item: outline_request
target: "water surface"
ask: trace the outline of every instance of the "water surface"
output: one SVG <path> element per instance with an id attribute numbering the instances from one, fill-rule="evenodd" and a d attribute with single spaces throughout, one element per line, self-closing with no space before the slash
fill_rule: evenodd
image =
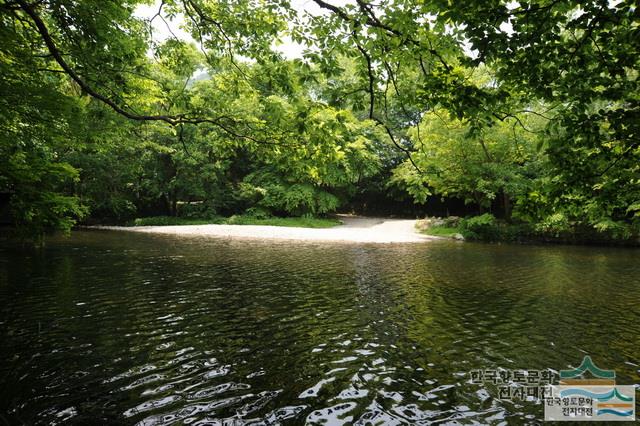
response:
<path id="1" fill-rule="evenodd" d="M 522 246 L 440 242 L 422 244 L 372 245 L 253 242 L 130 234 L 122 232 L 79 231 L 69 239 L 53 238 L 44 250 L 26 250 L 6 245 L 0 249 L 0 423 L 213 424 L 325 424 L 538 423 L 544 407 L 532 401 L 498 401 L 496 386 L 472 384 L 468 372 L 475 369 L 560 369 L 578 365 L 584 355 L 589 354 L 599 366 L 617 370 L 618 384 L 640 383 L 640 252 L 633 249 L 549 246 Z"/>

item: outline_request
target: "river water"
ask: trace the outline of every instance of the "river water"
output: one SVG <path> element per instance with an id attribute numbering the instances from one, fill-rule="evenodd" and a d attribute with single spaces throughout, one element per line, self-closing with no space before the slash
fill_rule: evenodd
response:
<path id="1" fill-rule="evenodd" d="M 543 404 L 534 400 L 498 399 L 501 383 L 475 383 L 470 371 L 556 371 L 579 365 L 586 354 L 600 367 L 616 370 L 618 384 L 640 384 L 640 251 L 632 249 L 556 246 L 493 245 L 439 241 L 422 244 L 373 245 L 267 242 L 185 238 L 106 231 L 77 231 L 69 238 L 52 238 L 41 251 L 4 245 L 0 250 L 0 424 L 174 424 L 431 424 L 435 422 L 469 424 L 537 424 L 543 417 Z"/>

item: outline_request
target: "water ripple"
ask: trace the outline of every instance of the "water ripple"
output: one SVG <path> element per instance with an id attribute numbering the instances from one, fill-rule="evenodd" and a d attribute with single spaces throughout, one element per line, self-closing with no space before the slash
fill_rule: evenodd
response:
<path id="1" fill-rule="evenodd" d="M 0 411 L 10 423 L 60 424 L 64 423 L 236 425 L 313 424 L 535 424 L 542 416 L 541 405 L 496 400 L 497 387 L 473 385 L 467 372 L 474 369 L 559 369 L 577 365 L 586 353 L 605 368 L 616 368 L 620 383 L 640 383 L 640 320 L 640 254 L 633 250 L 574 247 L 545 247 L 438 243 L 419 245 L 359 246 L 221 241 L 103 232 L 78 232 L 70 239 L 53 239 L 43 251 L 28 251 L 15 247 L 0 247 Z"/>

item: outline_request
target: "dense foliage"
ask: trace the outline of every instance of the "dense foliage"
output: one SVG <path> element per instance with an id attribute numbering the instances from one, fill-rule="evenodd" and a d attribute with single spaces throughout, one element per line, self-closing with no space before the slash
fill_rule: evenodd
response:
<path id="1" fill-rule="evenodd" d="M 633 1 L 477 1 L 459 2 L 399 0 L 377 3 L 360 0 L 346 3 L 312 0 L 319 12 L 302 13 L 285 0 L 246 1 L 168 0 L 153 3 L 158 12 L 150 20 L 137 17 L 137 1 L 0 0 L 0 193 L 7 195 L 11 219 L 21 233 L 39 238 L 48 230 L 68 230 L 78 221 L 125 221 L 138 216 L 161 215 L 207 218 L 243 213 L 258 217 L 324 215 L 373 192 L 385 201 L 407 197 L 420 205 L 434 198 L 463 201 L 480 213 L 490 212 L 508 221 L 528 223 L 540 230 L 589 229 L 622 237 L 637 235 L 640 225 L 640 94 L 637 71 L 640 59 L 640 17 Z M 180 21 L 193 40 L 173 36 L 161 42 L 154 38 L 152 21 Z M 306 47 L 303 58 L 290 60 L 278 53 L 274 46 L 286 37 Z"/>

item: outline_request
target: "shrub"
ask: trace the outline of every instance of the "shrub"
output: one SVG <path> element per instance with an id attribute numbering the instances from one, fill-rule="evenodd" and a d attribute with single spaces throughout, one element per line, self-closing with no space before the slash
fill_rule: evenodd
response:
<path id="1" fill-rule="evenodd" d="M 215 207 L 213 203 L 205 201 L 199 202 L 187 202 L 178 204 L 178 216 L 184 218 L 199 218 L 197 219 L 213 218 L 217 216 L 217 212 Z"/>
<path id="2" fill-rule="evenodd" d="M 449 216 L 444 219 L 444 226 L 449 227 L 458 227 L 460 223 L 461 219 L 460 217 L 456 216 Z"/>
<path id="3" fill-rule="evenodd" d="M 339 206 L 339 201 L 337 197 L 310 184 L 295 184 L 291 185 L 281 184 L 273 184 L 265 187 L 266 191 L 264 198 L 258 203 L 258 206 L 275 214 L 284 213 L 288 215 L 298 216 L 323 214 L 334 211 Z"/>
<path id="4" fill-rule="evenodd" d="M 460 228 L 463 232 L 463 235 L 467 238 L 473 239 L 492 240 L 500 239 L 500 231 L 495 218 L 491 213 L 485 213 L 485 214 L 468 218 L 461 219 L 459 223 Z"/>
<path id="5" fill-rule="evenodd" d="M 251 207 L 246 210 L 245 213 L 246 216 L 257 219 L 267 219 L 272 217 L 272 216 L 269 211 L 263 208 L 257 207 Z"/>
<path id="6" fill-rule="evenodd" d="M 544 234 L 554 235 L 556 237 L 563 233 L 566 233 L 572 230 L 571 229 L 570 224 L 566 216 L 562 213 L 555 213 L 545 217 L 545 218 L 536 225 L 536 230 Z"/>

